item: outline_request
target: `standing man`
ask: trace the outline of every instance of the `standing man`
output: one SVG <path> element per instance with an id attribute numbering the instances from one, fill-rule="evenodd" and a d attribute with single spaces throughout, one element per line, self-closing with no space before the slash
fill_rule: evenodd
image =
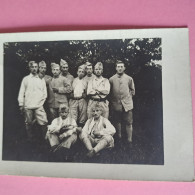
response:
<path id="1" fill-rule="evenodd" d="M 46 61 L 42 61 L 40 62 L 39 63 L 39 74 L 38 74 L 41 79 L 43 79 L 41 78 L 45 79 L 47 90 L 47 94 L 48 92 L 49 82 L 51 81 L 52 77 L 48 75 L 46 75 L 47 66 L 45 62 Z M 44 104 L 44 108 L 47 114 L 48 121 L 51 122 L 50 115 L 48 115 L 49 111 L 48 100 L 48 98 L 47 98 Z"/>
<path id="2" fill-rule="evenodd" d="M 68 64 L 65 60 L 61 59 L 60 62 L 61 76 L 62 76 L 68 79 L 71 85 L 72 85 L 72 83 L 74 79 L 74 77 L 68 72 L 69 68 Z"/>
<path id="3" fill-rule="evenodd" d="M 94 74 L 95 72 L 95 77 L 91 80 L 89 81 L 87 89 L 87 94 L 89 97 L 88 107 L 87 110 L 88 118 L 92 118 L 91 109 L 95 104 L 99 104 L 101 105 L 103 109 L 102 116 L 106 118 L 108 118 L 109 114 L 109 103 L 107 99 L 107 95 L 109 94 L 110 90 L 110 85 L 109 80 L 103 77 L 102 78 L 103 68 L 103 64 L 100 62 L 99 62 L 95 65 Z"/>
<path id="4" fill-rule="evenodd" d="M 87 83 L 88 85 L 88 82 L 94 78 L 95 76 L 93 73 L 93 67 L 91 63 L 89 62 L 84 63 L 86 64 L 86 69 L 85 67 L 86 73 L 86 77 L 85 75 L 84 79 Z"/>
<path id="5" fill-rule="evenodd" d="M 118 132 L 117 132 L 119 139 L 122 137 L 121 132 L 121 126 L 122 122 L 124 122 L 127 135 L 127 140 L 128 142 L 132 142 L 132 134 L 133 130 L 132 126 L 133 120 L 133 112 L 132 114 L 133 106 L 133 101 L 132 97 L 135 95 L 135 91 L 134 82 L 132 78 L 126 74 L 124 73 L 125 69 L 125 65 L 122 61 L 118 61 L 116 64 L 116 69 L 117 73 L 109 79 L 111 87 L 111 98 L 110 96 L 111 102 L 111 107 L 113 110 L 113 114 L 114 120 L 116 123 L 116 128 Z"/>
<path id="6" fill-rule="evenodd" d="M 19 92 L 18 99 L 20 110 L 25 116 L 25 123 L 27 135 L 28 139 L 32 139 L 33 134 L 32 129 L 34 118 L 34 116 L 37 122 L 41 127 L 42 132 L 44 138 L 47 128 L 47 118 L 43 105 L 47 97 L 47 93 L 46 84 L 44 79 L 40 79 L 37 73 L 38 71 L 38 64 L 34 61 L 30 61 L 28 65 L 31 73 L 23 78 Z"/>
<path id="7" fill-rule="evenodd" d="M 78 69 L 77 73 L 78 77 L 74 79 L 72 86 L 73 90 L 72 97 L 71 95 L 69 103 L 71 116 L 74 118 L 78 125 L 79 126 L 83 127 L 87 119 L 87 105 L 86 96 L 87 84 L 85 80 L 84 79 L 85 72 L 83 68 L 82 67 L 78 67 Z"/>
<path id="8" fill-rule="evenodd" d="M 50 116 L 51 120 L 53 120 L 58 117 L 58 112 L 60 104 L 66 104 L 68 107 L 68 103 L 67 94 L 70 94 L 72 90 L 72 88 L 68 79 L 62 76 L 60 76 L 60 68 L 59 64 L 52 63 L 51 65 L 53 77 L 49 83 L 48 90 L 48 104 L 50 112 Z"/>
<path id="9" fill-rule="evenodd" d="M 47 66 L 45 62 L 46 61 L 43 61 L 39 62 L 39 76 L 41 79 L 44 78 L 46 83 L 47 88 L 48 87 L 49 81 L 53 78 L 51 76 L 47 75 L 46 74 Z"/>

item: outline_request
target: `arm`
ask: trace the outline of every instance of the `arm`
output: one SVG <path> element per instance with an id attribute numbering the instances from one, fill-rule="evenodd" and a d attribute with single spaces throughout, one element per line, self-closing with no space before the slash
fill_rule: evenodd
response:
<path id="1" fill-rule="evenodd" d="M 57 120 L 58 119 L 54 119 L 51 124 L 52 125 L 48 125 L 48 132 L 51 133 L 58 133 L 60 130 L 61 126 L 58 125 Z"/>
<path id="2" fill-rule="evenodd" d="M 100 131 L 100 134 L 103 135 L 109 135 L 113 136 L 116 132 L 116 131 L 114 127 L 110 122 L 109 120 L 104 118 L 105 127 Z"/>
<path id="3" fill-rule="evenodd" d="M 135 94 L 135 88 L 133 79 L 131 78 L 129 82 L 129 88 L 132 95 L 133 97 Z"/>
<path id="4" fill-rule="evenodd" d="M 61 94 L 65 94 L 73 92 L 72 91 L 72 87 L 69 81 L 65 78 L 63 78 L 64 80 L 63 79 L 63 84 L 64 86 L 63 87 L 59 87 L 58 89 L 58 93 Z"/>
<path id="5" fill-rule="evenodd" d="M 19 106 L 22 107 L 20 106 L 24 106 L 24 102 L 25 90 L 25 85 L 26 81 L 25 78 L 24 78 L 21 83 L 21 84 L 18 97 Z"/>
<path id="6" fill-rule="evenodd" d="M 108 95 L 110 91 L 110 84 L 108 79 L 104 79 L 105 84 L 104 88 L 101 88 L 97 90 L 100 95 Z"/>
<path id="7" fill-rule="evenodd" d="M 96 93 L 96 92 L 93 88 L 93 80 L 92 80 L 88 82 L 87 93 L 87 95 L 95 95 Z"/>
<path id="8" fill-rule="evenodd" d="M 75 120 L 73 118 L 69 119 L 71 120 L 71 122 L 70 126 L 69 126 L 67 131 L 60 135 L 60 139 L 70 136 L 74 133 L 75 133 L 77 128 L 77 124 Z"/>
<path id="9" fill-rule="evenodd" d="M 43 78 L 44 83 L 43 86 L 43 97 L 46 101 L 47 95 L 47 91 L 46 82 Z"/>

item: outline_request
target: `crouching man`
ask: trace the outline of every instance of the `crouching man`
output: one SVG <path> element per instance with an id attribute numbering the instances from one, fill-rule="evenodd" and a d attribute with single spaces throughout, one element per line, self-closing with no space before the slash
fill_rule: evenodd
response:
<path id="1" fill-rule="evenodd" d="M 70 117 L 69 113 L 69 109 L 67 105 L 65 104 L 61 104 L 59 107 L 59 117 L 54 119 L 51 124 L 51 125 L 48 126 L 48 130 L 46 136 L 46 137 L 49 141 L 51 148 L 51 153 L 53 153 L 56 160 L 61 161 L 65 161 L 70 159 L 70 149 L 73 144 L 77 141 L 77 126 L 76 121 L 72 118 Z"/>
<path id="2" fill-rule="evenodd" d="M 98 104 L 94 105 L 91 110 L 92 118 L 88 119 L 86 123 L 81 132 L 80 137 L 81 140 L 84 144 L 88 151 L 87 156 L 87 157 L 91 158 L 92 157 L 100 151 L 104 149 L 105 148 L 114 147 L 114 142 L 113 135 L 114 135 L 116 131 L 114 127 L 106 117 L 101 116 L 103 108 Z"/>

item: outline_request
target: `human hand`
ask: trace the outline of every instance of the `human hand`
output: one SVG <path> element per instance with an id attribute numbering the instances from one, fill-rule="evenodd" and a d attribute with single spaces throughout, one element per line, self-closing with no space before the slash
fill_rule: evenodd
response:
<path id="1" fill-rule="evenodd" d="M 76 130 L 78 133 L 81 133 L 82 129 L 82 127 L 77 127 Z"/>
<path id="2" fill-rule="evenodd" d="M 19 107 L 20 113 L 22 115 L 23 115 L 24 109 L 24 107 L 22 106 Z"/>
<path id="3" fill-rule="evenodd" d="M 59 139 L 61 140 L 65 137 L 64 134 L 60 134 L 62 135 L 59 135 Z"/>

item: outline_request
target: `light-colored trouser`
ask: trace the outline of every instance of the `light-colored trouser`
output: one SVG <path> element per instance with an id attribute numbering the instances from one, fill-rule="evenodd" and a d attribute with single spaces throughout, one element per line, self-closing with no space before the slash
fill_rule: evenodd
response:
<path id="1" fill-rule="evenodd" d="M 48 122 L 46 113 L 42 105 L 41 107 L 40 107 L 36 109 L 29 109 L 25 108 L 24 110 L 25 116 L 25 123 L 27 134 L 27 135 L 29 138 L 32 137 L 32 126 L 36 118 L 37 123 L 42 126 L 46 125 Z"/>
<path id="2" fill-rule="evenodd" d="M 92 107 L 95 107 L 93 106 L 99 104 L 103 109 L 102 116 L 106 118 L 110 117 L 109 116 L 109 104 L 108 100 L 102 101 L 95 101 L 90 99 L 88 103 L 87 112 L 88 119 L 92 117 L 92 115 L 91 111 Z"/>
<path id="3" fill-rule="evenodd" d="M 100 151 L 105 148 L 109 148 L 114 147 L 114 140 L 112 136 L 110 135 L 105 135 L 100 138 L 93 138 L 92 136 L 85 133 L 81 133 L 80 136 L 81 141 L 82 141 L 87 149 L 87 150 L 91 151 L 90 150 L 94 149 L 94 150 L 96 153 Z"/>
<path id="4" fill-rule="evenodd" d="M 75 119 L 75 121 L 81 124 L 85 124 L 85 123 L 87 119 L 87 101 L 84 99 L 76 100 L 70 99 L 69 103 L 70 109 L 70 111 L 71 117 Z"/>
<path id="5" fill-rule="evenodd" d="M 59 137 L 56 134 L 48 133 L 47 136 L 48 139 L 51 147 L 56 145 L 60 145 L 60 147 L 64 147 L 70 149 L 70 148 L 77 140 L 77 135 L 78 134 L 74 133 L 70 136 L 67 137 L 60 141 Z"/>

